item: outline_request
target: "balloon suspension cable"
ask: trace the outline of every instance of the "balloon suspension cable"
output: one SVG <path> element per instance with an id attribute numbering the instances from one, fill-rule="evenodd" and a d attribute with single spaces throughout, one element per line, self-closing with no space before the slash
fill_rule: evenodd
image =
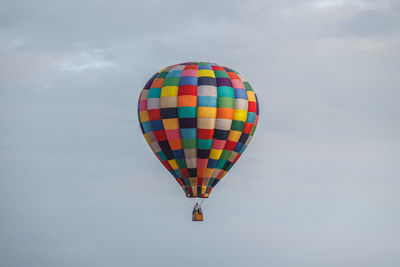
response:
<path id="1" fill-rule="evenodd" d="M 191 203 L 191 204 L 193 208 L 196 204 L 197 202 L 201 207 L 202 205 L 207 199 L 208 198 L 201 198 L 200 203 L 199 203 L 198 199 L 194 198 L 187 198 L 190 203 Z"/>
<path id="2" fill-rule="evenodd" d="M 204 210 L 206 209 L 211 205 L 209 204 L 213 203 L 218 195 L 218 194 L 212 194 L 212 196 L 207 199 L 210 199 L 206 202 L 204 207 L 201 208 Z M 226 180 L 222 180 L 217 184 L 219 185 L 217 190 L 220 191 L 222 188 L 225 181 Z M 215 189 L 214 188 L 214 193 L 215 193 Z"/>
<path id="3" fill-rule="evenodd" d="M 185 197 L 193 208 L 194 204 L 195 206 L 195 204 L 192 198 Z"/>
<path id="4" fill-rule="evenodd" d="M 200 203 L 199 203 L 197 198 L 188 198 L 188 199 L 192 205 L 194 207 L 196 204 L 197 203 L 201 206 L 203 211 L 209 207 L 215 200 L 217 198 L 218 194 L 212 194 L 213 195 L 207 198 L 201 198 Z M 219 184 L 217 191 L 219 191 L 222 189 L 223 185 L 225 182 L 225 180 L 221 180 L 218 184 Z M 203 208 L 203 204 L 204 202 L 205 206 Z M 214 193 L 215 193 L 216 190 L 214 188 Z"/>

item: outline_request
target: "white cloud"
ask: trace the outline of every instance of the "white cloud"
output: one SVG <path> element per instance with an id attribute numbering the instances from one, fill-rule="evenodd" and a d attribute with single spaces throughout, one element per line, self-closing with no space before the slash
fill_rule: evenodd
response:
<path id="1" fill-rule="evenodd" d="M 84 51 L 67 57 L 58 64 L 60 72 L 61 71 L 81 72 L 87 70 L 107 68 L 116 66 L 116 63 L 108 60 L 104 59 L 104 50 L 100 49 L 91 49 L 93 50 Z"/>
<path id="2" fill-rule="evenodd" d="M 377 9 L 386 8 L 390 6 L 390 2 L 388 1 L 377 1 L 355 0 L 317 0 L 310 3 L 310 6 L 314 8 L 322 9 L 326 9 L 342 7 L 354 7 L 364 9 Z"/>

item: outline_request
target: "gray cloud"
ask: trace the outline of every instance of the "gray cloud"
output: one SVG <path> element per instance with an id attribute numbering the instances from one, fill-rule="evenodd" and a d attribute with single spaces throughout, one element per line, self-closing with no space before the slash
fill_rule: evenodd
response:
<path id="1" fill-rule="evenodd" d="M 0 234 L 0 266 L 156 266 L 161 265 L 230 266 L 399 266 L 399 174 L 399 97 L 400 28 L 398 1 L 347 1 L 331 0 L 266 2 L 262 1 L 168 1 L 113 1 L 3 1 L 0 16 Z M 204 204 L 206 221 L 201 225 L 190 222 L 191 203 L 153 155 L 141 135 L 136 116 L 137 100 L 141 88 L 150 76 L 164 66 L 190 60 L 211 61 L 237 69 L 250 80 L 258 95 L 261 105 L 260 123 L 251 144 L 239 162 L 216 188 L 211 198 Z"/>

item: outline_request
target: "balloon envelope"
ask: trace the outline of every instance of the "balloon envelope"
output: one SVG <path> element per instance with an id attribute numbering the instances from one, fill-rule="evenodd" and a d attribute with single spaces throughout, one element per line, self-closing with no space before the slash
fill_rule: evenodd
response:
<path id="1" fill-rule="evenodd" d="M 257 98 L 249 82 L 244 79 L 237 71 L 213 63 L 203 62 L 187 62 L 166 67 L 154 75 L 145 85 L 140 95 L 138 109 L 138 115 L 141 129 L 147 142 L 157 157 L 169 172 L 173 175 L 184 191 L 187 197 L 207 198 L 212 190 L 237 161 L 249 143 L 257 126 L 259 110 Z"/>

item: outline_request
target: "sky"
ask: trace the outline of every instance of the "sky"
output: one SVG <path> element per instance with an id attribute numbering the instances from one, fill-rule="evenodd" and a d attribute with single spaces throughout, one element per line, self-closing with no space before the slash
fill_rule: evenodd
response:
<path id="1" fill-rule="evenodd" d="M 126 0 L 104 1 L 0 0 L 0 266 L 8 267 L 205 266 L 383 266 L 400 266 L 400 120 L 400 2 L 395 0 L 373 0 L 195 1 Z M 243 156 L 212 192 L 211 197 L 203 205 L 205 222 L 191 222 L 192 205 L 179 186 L 151 152 L 140 131 L 136 112 L 138 96 L 146 81 L 156 72 L 166 66 L 187 61 L 210 61 L 236 69 L 249 80 L 257 93 L 261 108 L 259 124 L 253 139 Z"/>

